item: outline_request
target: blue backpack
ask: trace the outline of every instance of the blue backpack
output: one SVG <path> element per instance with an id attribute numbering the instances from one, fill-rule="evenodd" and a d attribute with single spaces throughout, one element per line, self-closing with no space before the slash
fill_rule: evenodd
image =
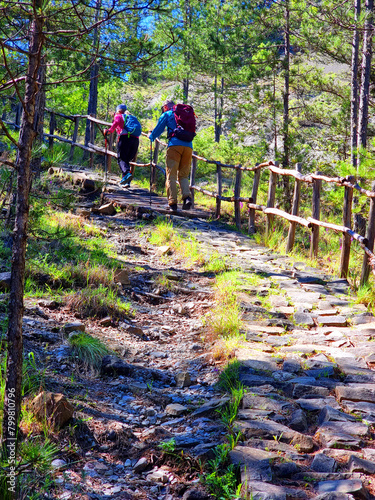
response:
<path id="1" fill-rule="evenodd" d="M 130 135 L 138 137 L 141 135 L 142 129 L 141 125 L 137 118 L 135 116 L 131 115 L 126 115 L 127 117 L 125 121 L 124 119 L 125 125 L 124 123 L 124 128 L 121 134 L 127 134 L 129 138 Z"/>

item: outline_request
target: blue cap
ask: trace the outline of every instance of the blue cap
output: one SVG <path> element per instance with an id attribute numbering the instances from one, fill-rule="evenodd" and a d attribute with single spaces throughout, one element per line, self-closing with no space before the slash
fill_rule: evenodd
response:
<path id="1" fill-rule="evenodd" d="M 119 111 L 125 112 L 127 110 L 127 106 L 125 104 L 121 104 L 117 106 L 116 111 L 117 112 L 121 112 Z"/>

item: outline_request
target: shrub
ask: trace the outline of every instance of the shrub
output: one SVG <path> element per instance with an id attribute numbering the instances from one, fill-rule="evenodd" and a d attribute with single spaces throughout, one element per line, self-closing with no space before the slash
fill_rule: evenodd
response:
<path id="1" fill-rule="evenodd" d="M 102 357 L 108 354 L 109 350 L 99 339 L 95 338 L 88 334 L 83 332 L 76 332 L 78 333 L 71 334 L 68 341 L 72 349 L 72 356 L 79 359 L 86 367 L 90 367 L 96 369 L 100 368 Z"/>

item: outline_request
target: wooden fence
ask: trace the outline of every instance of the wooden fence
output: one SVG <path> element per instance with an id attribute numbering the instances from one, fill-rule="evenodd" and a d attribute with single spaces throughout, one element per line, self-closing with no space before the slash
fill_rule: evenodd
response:
<path id="1" fill-rule="evenodd" d="M 287 254 L 293 249 L 297 223 L 311 230 L 310 257 L 318 258 L 319 236 L 319 228 L 323 227 L 342 234 L 342 240 L 340 264 L 340 276 L 346 278 L 349 271 L 350 250 L 352 240 L 356 240 L 363 249 L 364 253 L 360 284 L 368 282 L 370 270 L 375 274 L 375 256 L 373 252 L 375 235 L 375 182 L 371 191 L 361 188 L 352 176 L 344 177 L 328 177 L 319 172 L 305 175 L 301 174 L 301 165 L 297 164 L 295 169 L 282 169 L 273 161 L 264 162 L 251 167 L 245 167 L 241 165 L 226 164 L 200 156 L 194 152 L 192 162 L 190 186 L 194 207 L 194 193 L 199 192 L 216 200 L 215 218 L 220 218 L 222 201 L 234 203 L 234 215 L 236 226 L 241 230 L 241 204 L 246 203 L 248 208 L 248 231 L 253 234 L 256 230 L 255 221 L 256 212 L 263 212 L 266 217 L 266 234 L 270 233 L 275 216 L 289 220 L 289 229 L 286 250 Z M 110 136 L 107 147 L 95 145 L 96 127 L 102 132 L 102 127 L 108 127 L 112 124 L 88 115 L 67 115 L 46 109 L 50 115 L 49 126 L 49 133 L 44 134 L 48 139 L 50 148 L 55 140 L 71 144 L 69 160 L 73 160 L 74 148 L 78 147 L 90 153 L 90 166 L 92 166 L 94 154 L 105 155 L 105 172 L 110 172 L 112 158 L 118 156 L 113 150 L 113 134 Z M 323 183 L 334 184 L 345 189 L 342 225 L 337 225 L 320 220 L 321 206 L 321 193 Z M 366 238 L 352 230 L 352 204 L 354 190 L 371 199 Z M 275 208 L 276 188 L 279 176 L 294 177 L 294 190 L 291 213 Z M 217 183 L 216 192 L 206 190 L 195 184 L 198 161 L 216 166 L 216 175 Z M 152 161 L 142 164 L 134 162 L 130 164 L 139 167 L 151 167 L 150 182 L 155 185 L 157 168 L 165 174 L 164 168 L 158 164 L 159 149 L 168 145 L 157 139 L 153 151 Z M 301 186 L 302 182 L 311 188 L 311 216 L 304 218 L 299 216 Z M 55 135 L 56 115 L 72 121 L 74 125 L 71 139 Z M 263 169 L 269 171 L 267 205 L 257 205 L 257 196 Z M 235 170 L 235 179 L 233 196 L 223 196 L 223 169 Z M 90 143 L 86 146 L 77 142 L 80 119 L 90 120 Z M 241 197 L 241 181 L 244 172 L 254 173 L 251 197 Z M 143 132 L 142 137 L 148 137 Z"/>

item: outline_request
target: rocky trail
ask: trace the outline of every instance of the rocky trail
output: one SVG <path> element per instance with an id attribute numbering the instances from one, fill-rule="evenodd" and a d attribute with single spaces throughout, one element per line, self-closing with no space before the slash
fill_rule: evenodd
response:
<path id="1" fill-rule="evenodd" d="M 32 352 L 42 364 L 47 363 L 46 380 L 48 390 L 65 395 L 75 407 L 73 424 L 60 431 L 59 440 L 64 453 L 54 462 L 57 490 L 50 492 L 50 498 L 113 500 L 137 499 L 160 500 L 188 500 L 212 498 L 200 484 L 201 463 L 213 457 L 214 447 L 226 441 L 226 430 L 217 411 L 229 401 L 215 386 L 224 363 L 212 356 L 213 343 L 206 334 L 203 317 L 213 306 L 214 274 L 182 268 L 179 257 L 166 249 L 152 246 L 138 227 L 137 213 L 128 210 L 111 216 L 91 213 L 90 223 L 110 229 L 109 240 L 126 264 L 129 273 L 122 277 L 121 294 L 132 302 L 135 318 L 114 325 L 109 318 L 100 321 L 80 321 L 69 311 L 51 302 L 34 300 L 27 303 L 24 321 L 25 353 Z M 170 215 L 178 231 L 193 232 L 205 255 L 214 252 L 222 254 L 231 266 L 244 274 L 255 273 L 261 280 L 261 286 L 245 287 L 240 294 L 246 338 L 234 352 L 241 364 L 240 378 L 246 389 L 236 424 L 243 436 L 230 454 L 232 462 L 240 465 L 242 482 L 249 498 L 271 500 L 320 498 L 355 499 L 375 498 L 374 480 L 375 468 L 375 319 L 362 305 L 354 304 L 347 282 L 259 246 L 249 237 L 230 230 L 216 222 Z M 71 332 L 83 330 L 103 340 L 114 352 L 103 359 L 100 373 L 88 373 L 72 361 L 66 339 Z M 159 445 L 173 439 L 176 445 L 173 454 L 165 454 Z M 258 297 L 266 297 L 271 307 L 265 307 Z M 169 286 L 160 285 L 160 276 L 166 277 Z"/>

